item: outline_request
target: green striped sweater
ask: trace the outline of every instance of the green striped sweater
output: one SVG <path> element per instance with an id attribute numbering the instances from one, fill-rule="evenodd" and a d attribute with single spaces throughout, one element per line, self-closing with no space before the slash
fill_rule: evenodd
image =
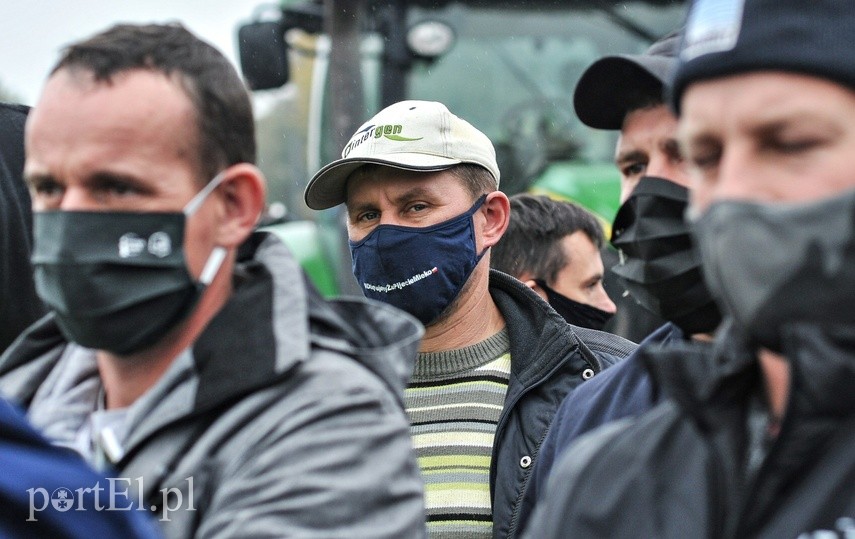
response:
<path id="1" fill-rule="evenodd" d="M 507 390 L 510 370 L 509 340 L 506 329 L 483 341 L 461 349 L 431 353 L 419 353 L 413 377 L 405 393 L 407 411 L 410 417 L 413 441 L 425 483 L 425 498 L 429 535 L 433 538 L 489 538 L 493 534 L 489 487 L 490 462 L 494 437 Z"/>

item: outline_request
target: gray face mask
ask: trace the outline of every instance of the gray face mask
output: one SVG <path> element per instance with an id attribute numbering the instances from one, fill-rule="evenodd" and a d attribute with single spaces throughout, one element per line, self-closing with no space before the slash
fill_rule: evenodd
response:
<path id="1" fill-rule="evenodd" d="M 704 215 L 694 220 L 692 230 L 702 257 L 705 275 L 709 288 L 722 307 L 755 343 L 779 352 L 787 327 L 802 325 L 832 327 L 855 324 L 855 191 L 829 199 L 803 204 L 762 204 L 734 201 L 715 202 Z"/>
<path id="2" fill-rule="evenodd" d="M 73 211 L 47 211 L 34 213 L 34 246 L 32 260 L 37 291 L 42 300 L 54 311 L 58 325 L 67 339 L 86 347 L 126 355 L 153 345 L 170 329 L 190 314 L 207 286 L 214 278 L 227 253 L 221 246 L 213 249 L 198 281 L 193 280 L 187 269 L 183 250 L 186 219 L 195 212 L 204 200 L 223 179 L 219 174 L 189 202 L 182 213 Z"/>

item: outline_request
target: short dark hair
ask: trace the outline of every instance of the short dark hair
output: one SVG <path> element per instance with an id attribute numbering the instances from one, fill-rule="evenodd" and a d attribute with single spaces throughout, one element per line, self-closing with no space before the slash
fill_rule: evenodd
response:
<path id="1" fill-rule="evenodd" d="M 119 24 L 84 40 L 71 44 L 65 48 L 60 59 L 51 71 L 51 75 L 62 69 L 82 69 L 92 73 L 95 81 L 110 83 L 115 75 L 132 70 L 151 70 L 175 78 L 193 103 L 197 118 L 198 134 L 198 153 L 200 172 L 210 180 L 220 171 L 228 166 L 242 162 L 254 163 L 256 159 L 256 146 L 252 108 L 248 90 L 233 66 L 219 50 L 194 35 L 179 23 L 141 25 Z"/>
<path id="2" fill-rule="evenodd" d="M 478 198 L 483 194 L 492 192 L 497 190 L 496 180 L 490 172 L 485 168 L 479 165 L 468 163 L 452 166 L 449 170 L 454 176 L 463 181 L 464 185 L 470 193 L 473 200 Z"/>
<path id="3" fill-rule="evenodd" d="M 491 260 L 491 267 L 517 277 L 529 272 L 533 277 L 544 279 L 550 285 L 555 282 L 559 271 L 571 262 L 560 242 L 563 238 L 578 231 L 587 235 L 598 249 L 604 246 L 604 234 L 601 224 L 591 212 L 572 202 L 552 199 L 546 196 L 522 193 L 510 197 L 511 211 L 509 225 L 504 235 L 492 249 Z"/>

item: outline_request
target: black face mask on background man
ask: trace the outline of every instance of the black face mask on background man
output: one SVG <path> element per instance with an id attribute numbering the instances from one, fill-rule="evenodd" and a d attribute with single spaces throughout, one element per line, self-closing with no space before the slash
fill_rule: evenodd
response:
<path id="1" fill-rule="evenodd" d="M 608 320 L 612 318 L 613 314 L 602 310 L 594 306 L 578 302 L 567 297 L 559 293 L 547 285 L 544 279 L 536 279 L 535 281 L 546 293 L 548 302 L 569 324 L 597 330 L 602 330 Z"/>
<path id="2" fill-rule="evenodd" d="M 711 333 L 721 321 L 721 315 L 704 281 L 700 255 L 693 245 L 693 241 L 684 217 L 688 204 L 688 189 L 670 181 L 654 177 L 643 177 L 615 216 L 611 244 L 619 250 L 621 262 L 612 268 L 621 283 L 638 303 L 648 310 L 680 327 L 686 334 Z"/>

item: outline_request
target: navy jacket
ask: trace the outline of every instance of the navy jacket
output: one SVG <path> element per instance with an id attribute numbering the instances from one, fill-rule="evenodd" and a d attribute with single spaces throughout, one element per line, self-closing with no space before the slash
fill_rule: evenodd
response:
<path id="1" fill-rule="evenodd" d="M 731 327 L 719 329 L 715 344 L 686 342 L 660 349 L 645 359 L 656 383 L 669 397 L 638 419 L 613 422 L 580 438 L 559 458 L 549 482 L 549 494 L 541 501 L 526 530 L 527 537 L 540 539 L 565 538 L 571 529 L 573 538 L 714 538 L 718 539 L 850 537 L 855 530 L 855 374 L 855 334 L 850 326 L 816 327 L 805 323 L 786 327 L 782 353 L 790 366 L 791 376 L 787 409 L 778 437 L 761 442 L 765 425 L 763 376 L 750 344 Z"/>
<path id="2" fill-rule="evenodd" d="M 75 453 L 52 446 L 27 424 L 22 414 L 5 401 L 0 400 L 0 506 L 0 537 L 92 538 L 97 537 L 148 538 L 160 537 L 154 522 L 149 520 L 148 511 L 99 510 L 95 507 L 108 507 L 112 499 L 115 507 L 131 507 L 131 502 L 123 493 L 128 484 L 119 482 L 111 497 L 108 479 L 95 473 Z M 95 488 L 104 489 L 96 493 Z"/>
<path id="3" fill-rule="evenodd" d="M 649 372 L 641 359 L 640 351 L 648 347 L 658 346 L 683 339 L 683 332 L 672 323 L 666 323 L 642 341 L 638 349 L 623 361 L 592 379 L 567 397 L 561 404 L 538 454 L 534 468 L 520 507 L 520 529 L 524 529 L 537 501 L 541 499 L 554 464 L 559 455 L 580 435 L 608 422 L 627 417 L 638 417 L 663 399 L 654 389 Z"/>
<path id="4" fill-rule="evenodd" d="M 557 408 L 563 399 L 590 377 L 622 359 L 637 347 L 634 343 L 612 334 L 569 325 L 547 302 L 518 280 L 496 270 L 490 270 L 490 292 L 505 320 L 510 339 L 511 371 L 505 405 L 497 426 L 491 462 L 490 484 L 493 505 L 494 537 L 515 537 L 519 532 L 518 521 L 521 500 L 536 456 Z"/>

